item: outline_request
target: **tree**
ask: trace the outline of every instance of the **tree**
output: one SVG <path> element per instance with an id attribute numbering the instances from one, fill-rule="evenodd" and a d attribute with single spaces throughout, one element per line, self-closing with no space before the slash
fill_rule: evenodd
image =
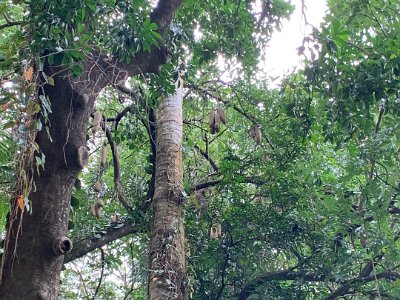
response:
<path id="1" fill-rule="evenodd" d="M 157 38 L 166 32 L 181 1 L 169 1 L 161 2 L 144 23 L 143 31 L 154 36 L 149 41 L 158 46 L 151 50 L 149 44 L 143 43 L 143 48 L 149 51 L 136 54 L 134 58 L 127 56 L 122 58 L 132 63 L 121 63 L 116 59 L 110 59 L 89 43 L 86 36 L 83 46 L 87 49 L 94 48 L 83 55 L 76 49 L 60 55 L 50 53 L 55 50 L 59 52 L 64 52 L 57 39 L 65 34 L 65 45 L 71 42 L 78 36 L 70 36 L 74 33 L 91 32 L 94 27 L 91 21 L 96 8 L 95 2 L 88 2 L 82 9 L 78 6 L 80 1 L 74 2 L 70 7 L 40 1 L 25 5 L 29 12 L 26 26 L 30 26 L 40 38 L 31 46 L 33 52 L 42 55 L 34 65 L 36 78 L 32 77 L 31 66 L 25 74 L 25 80 L 35 82 L 36 99 L 31 102 L 41 110 L 40 117 L 33 113 L 32 120 L 37 127 L 42 126 L 48 129 L 39 131 L 25 150 L 27 159 L 35 155 L 31 146 L 35 144 L 42 155 L 42 170 L 33 168 L 28 161 L 19 171 L 26 174 L 16 192 L 18 196 L 12 204 L 3 256 L 1 294 L 2 299 L 56 299 L 58 292 L 58 288 L 63 260 L 61 255 L 71 250 L 72 242 L 66 237 L 71 192 L 78 174 L 87 164 L 88 154 L 86 147 L 86 130 L 88 119 L 93 110 L 94 103 L 102 89 L 109 85 L 118 85 L 129 75 L 158 71 L 159 65 L 166 61 L 165 47 L 158 44 Z M 26 205 L 19 203 L 28 199 L 32 208 L 31 212 L 25 209 Z M 57 28 L 51 24 L 56 18 L 59 22 Z M 43 18 L 44 23 L 38 24 L 36 18 Z M 49 43 L 40 44 L 42 39 L 48 39 Z M 70 68 L 65 67 L 66 61 L 72 64 Z M 73 64 L 73 60 L 80 60 L 79 65 Z M 59 32 L 63 26 L 66 33 Z M 108 8 L 104 2 L 103 10 Z"/>
<path id="2" fill-rule="evenodd" d="M 187 299 L 187 284 L 183 204 L 185 199 L 183 187 L 182 146 L 183 125 L 182 116 L 183 86 L 181 85 L 175 94 L 164 99 L 160 104 L 157 122 L 157 141 L 155 187 L 153 203 L 153 226 L 151 232 L 149 248 L 149 299 L 165 299 L 166 297 L 176 299 Z"/>
<path id="3" fill-rule="evenodd" d="M 257 5 L 250 1 L 162 1 L 155 6 L 145 1 L 76 1 L 48 1 L 20 2 L 0 8 L 6 17 L 0 24 L 2 94 L 1 100 L 3 136 L 0 142 L 1 179 L 10 183 L 12 197 L 8 231 L 4 244 L 2 284 L 0 290 L 3 299 L 57 299 L 61 267 L 65 263 L 60 294 L 64 298 L 118 298 L 144 299 L 146 292 L 150 299 L 258 299 L 337 299 L 341 297 L 395 299 L 399 296 L 398 249 L 399 139 L 397 131 L 399 76 L 397 3 L 386 1 L 334 1 L 321 29 L 306 37 L 298 52 L 306 56 L 306 68 L 285 78 L 279 89 L 271 89 L 257 65 L 271 32 L 293 8 L 284 1 L 262 1 Z M 9 157 L 15 146 L 18 159 Z M 180 75 L 185 83 L 183 88 L 178 84 Z"/>

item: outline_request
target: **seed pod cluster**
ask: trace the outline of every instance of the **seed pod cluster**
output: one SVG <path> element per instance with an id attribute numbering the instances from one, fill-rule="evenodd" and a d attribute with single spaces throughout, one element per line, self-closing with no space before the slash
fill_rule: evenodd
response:
<path id="1" fill-rule="evenodd" d="M 197 217 L 199 218 L 201 217 L 203 213 L 207 212 L 207 201 L 205 196 L 204 191 L 196 191 L 194 196 L 197 202 L 197 204 L 199 208 L 197 213 Z"/>
<path id="2" fill-rule="evenodd" d="M 218 110 L 217 108 L 217 114 L 219 115 L 221 122 L 225 124 L 226 126 L 226 121 L 225 114 L 223 109 L 219 108 Z"/>
<path id="3" fill-rule="evenodd" d="M 368 245 L 366 237 L 364 234 L 361 234 L 360 238 L 360 242 L 362 246 L 364 249 L 368 248 Z"/>
<path id="4" fill-rule="evenodd" d="M 209 235 L 210 239 L 220 239 L 222 236 L 222 227 L 220 223 L 216 224 L 214 224 L 210 229 L 210 233 Z"/>
<path id="5" fill-rule="evenodd" d="M 98 193 L 101 191 L 101 184 L 99 180 L 98 179 L 95 183 L 94 187 L 94 191 Z"/>
<path id="6" fill-rule="evenodd" d="M 93 216 L 97 218 L 100 218 L 102 214 L 101 210 L 104 206 L 104 201 L 101 199 L 97 199 L 94 205 L 91 206 L 90 211 Z"/>
<path id="7" fill-rule="evenodd" d="M 100 128 L 103 117 L 101 113 L 102 112 L 96 111 L 94 114 L 93 118 L 93 122 L 92 133 L 95 134 Z"/>
<path id="8" fill-rule="evenodd" d="M 211 111 L 209 115 L 209 126 L 211 134 L 214 134 L 219 132 L 220 130 L 221 122 L 225 124 L 226 124 L 226 120 L 225 116 L 224 111 L 223 109 L 216 109 L 218 110 Z"/>
<path id="9" fill-rule="evenodd" d="M 111 222 L 114 224 L 116 224 L 120 222 L 120 215 L 116 213 L 114 213 L 111 218 Z"/>
<path id="10" fill-rule="evenodd" d="M 249 133 L 250 135 L 256 143 L 256 145 L 259 145 L 261 142 L 261 137 L 262 137 L 260 128 L 258 126 L 254 125 L 253 125 L 250 130 Z"/>

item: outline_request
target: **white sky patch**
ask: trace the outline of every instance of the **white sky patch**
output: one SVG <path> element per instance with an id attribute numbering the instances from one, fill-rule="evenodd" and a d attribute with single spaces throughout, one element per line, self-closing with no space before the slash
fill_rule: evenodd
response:
<path id="1" fill-rule="evenodd" d="M 201 29 L 199 24 L 197 24 L 194 30 L 194 37 L 195 41 L 200 41 L 203 37 L 204 35 Z"/>
<path id="2" fill-rule="evenodd" d="M 238 62 L 236 58 L 227 59 L 221 54 L 219 54 L 217 58 L 217 67 L 219 68 L 220 72 L 219 80 L 223 81 L 224 82 L 230 82 L 233 78 L 237 78 L 240 70 L 242 69 L 242 63 Z"/>
<path id="3" fill-rule="evenodd" d="M 11 88 L 13 85 L 12 81 L 5 81 L 3 84 L 3 88 Z"/>
<path id="4" fill-rule="evenodd" d="M 265 71 L 268 77 L 279 77 L 290 72 L 296 67 L 301 66 L 302 57 L 297 55 L 297 48 L 302 45 L 303 38 L 309 34 L 312 30 L 311 26 L 306 26 L 305 21 L 302 15 L 301 6 L 302 8 L 301 0 L 292 0 L 292 4 L 296 7 L 289 20 L 284 20 L 283 23 L 282 30 L 274 32 L 266 50 L 264 61 L 262 62 L 265 66 Z M 307 22 L 317 28 L 319 28 L 327 11 L 326 0 L 304 0 L 306 6 L 305 11 Z"/>
<path id="5" fill-rule="evenodd" d="M 304 57 L 298 55 L 298 47 L 302 46 L 304 37 L 309 36 L 312 31 L 313 27 L 319 28 L 322 21 L 328 10 L 325 0 L 304 0 L 305 7 L 304 11 L 306 16 L 307 26 L 302 11 L 302 0 L 291 0 L 291 3 L 296 7 L 289 20 L 285 19 L 282 21 L 281 31 L 275 30 L 272 35 L 271 40 L 261 49 L 260 70 L 255 75 L 256 81 L 262 81 L 267 79 L 271 88 L 277 87 L 284 76 L 303 66 Z M 237 78 L 242 66 L 237 60 L 232 59 L 228 60 L 221 53 L 217 59 L 216 65 L 221 72 L 219 79 L 224 82 L 230 82 L 233 78 Z M 260 14 L 261 10 L 261 0 L 255 0 L 252 6 L 252 10 L 255 15 Z M 203 36 L 200 26 L 196 25 L 195 32 L 195 40 L 201 40 Z M 304 53 L 310 58 L 310 54 L 306 46 Z"/>

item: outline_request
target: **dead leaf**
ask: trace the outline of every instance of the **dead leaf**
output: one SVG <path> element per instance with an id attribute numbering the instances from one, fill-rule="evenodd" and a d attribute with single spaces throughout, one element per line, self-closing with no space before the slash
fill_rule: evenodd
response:
<path id="1" fill-rule="evenodd" d="M 33 72 L 33 67 L 31 66 L 26 72 L 25 70 L 24 76 L 27 81 L 31 81 L 32 80 Z"/>
<path id="2" fill-rule="evenodd" d="M 24 203 L 24 199 L 23 195 L 20 195 L 18 198 L 18 207 L 22 210 L 20 211 L 24 211 L 24 207 L 25 207 Z"/>

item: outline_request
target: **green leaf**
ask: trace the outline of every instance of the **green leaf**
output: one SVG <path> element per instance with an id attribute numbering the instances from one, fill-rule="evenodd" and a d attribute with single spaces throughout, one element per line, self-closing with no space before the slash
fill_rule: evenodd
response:
<path id="1" fill-rule="evenodd" d="M 158 29 L 158 25 L 155 23 L 150 23 L 148 27 L 150 27 L 148 28 L 154 31 Z"/>
<path id="2" fill-rule="evenodd" d="M 71 199 L 70 203 L 71 201 L 71 206 L 74 207 L 78 207 L 80 203 L 78 198 L 72 195 L 71 194 Z"/>
<path id="3" fill-rule="evenodd" d="M 70 67 L 70 71 L 71 71 L 74 77 L 78 77 L 83 74 L 83 69 L 81 65 L 76 64 Z"/>

